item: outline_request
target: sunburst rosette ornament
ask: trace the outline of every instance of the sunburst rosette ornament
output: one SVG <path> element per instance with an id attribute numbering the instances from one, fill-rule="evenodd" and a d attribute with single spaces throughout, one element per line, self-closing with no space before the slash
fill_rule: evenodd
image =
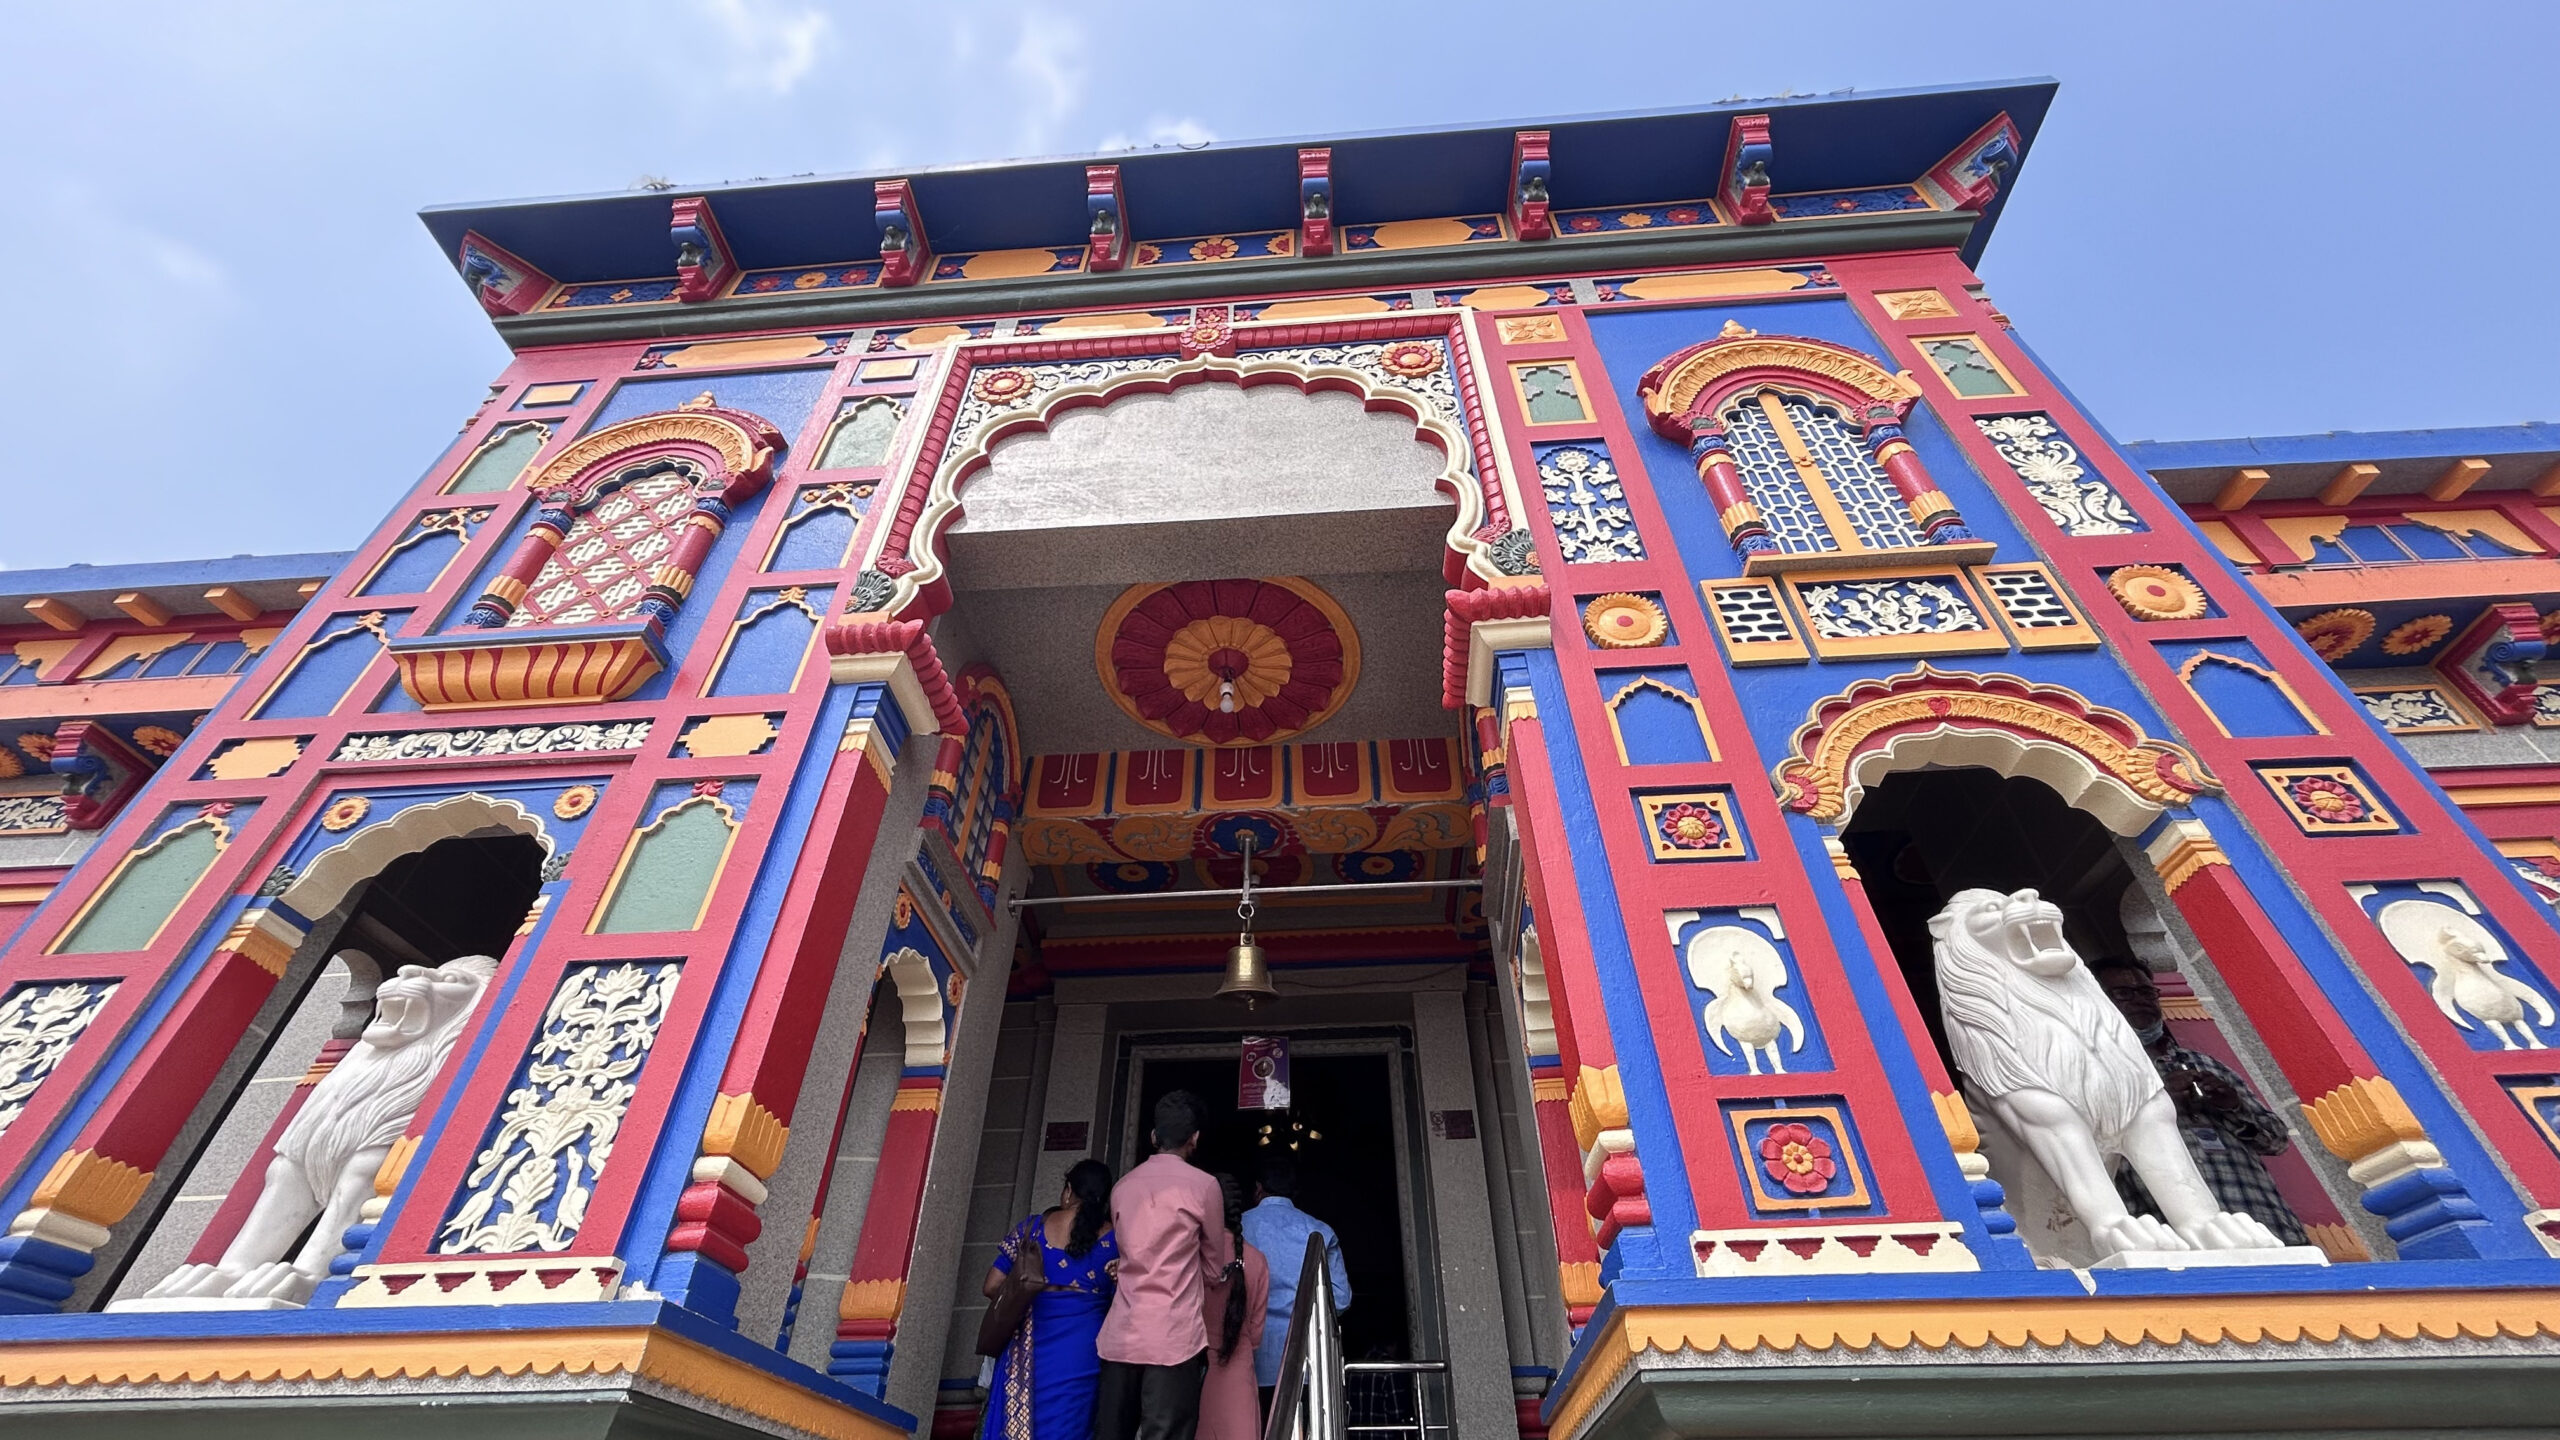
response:
<path id="1" fill-rule="evenodd" d="M 1272 743 L 1302 733 L 1330 717 L 1349 696 L 1358 678 L 1360 646 L 1348 618 L 1323 590 L 1299 578 L 1180 582 L 1132 587 L 1109 608 L 1097 636 L 1096 661 L 1099 678 L 1116 703 L 1139 724 L 1178 740 L 1215 745 Z"/>
<path id="2" fill-rule="evenodd" d="M 2439 614 L 2428 614 L 2409 620 L 2395 627 L 2384 636 L 2381 647 L 2386 654 L 2394 656 L 2413 656 L 2427 651 L 2445 639 L 2454 628 L 2450 616 Z M 2552 617 L 2546 617 L 2542 627 L 2546 640 L 2553 637 Z"/>
<path id="3" fill-rule="evenodd" d="M 1422 341 L 1404 341 L 1387 345 L 1380 353 L 1378 364 L 1387 372 L 1405 379 L 1417 379 L 1438 372 L 1443 366 L 1442 354 L 1437 346 Z"/>
<path id="4" fill-rule="evenodd" d="M 1628 593 L 1611 593 L 1594 598 L 1584 609 L 1584 630 L 1595 645 L 1605 649 L 1647 648 L 1660 645 L 1668 635 L 1668 619 L 1662 607 L 1650 597 Z"/>
<path id="5" fill-rule="evenodd" d="M 2326 611 L 2303 620 L 2296 627 L 2298 633 L 2321 659 L 2335 663 L 2360 647 L 2373 635 L 2377 622 L 2371 611 L 2355 608 L 2341 608 Z"/>
<path id="6" fill-rule="evenodd" d="M 972 392 L 981 400 L 993 405 L 1006 406 L 1016 404 L 1026 397 L 1036 386 L 1035 378 L 1028 370 L 1012 367 L 987 369 L 977 374 L 971 384 Z"/>
<path id="7" fill-rule="evenodd" d="M 590 784 L 578 784 L 565 789 L 555 800 L 552 807 L 555 816 L 565 821 L 579 819 L 591 810 L 599 798 L 599 788 Z"/>
<path id="8" fill-rule="evenodd" d="M 362 822 L 371 810 L 370 798 L 360 795 L 345 795 L 332 802 L 322 814 L 321 823 L 323 829 L 333 833 L 343 832 Z"/>
<path id="9" fill-rule="evenodd" d="M 2158 565 L 2138 564 L 2119 567 L 2108 575 L 2107 585 L 2125 609 L 2137 619 L 2148 621 L 2169 621 L 2201 618 L 2210 609 L 2203 589 L 2177 569 Z"/>

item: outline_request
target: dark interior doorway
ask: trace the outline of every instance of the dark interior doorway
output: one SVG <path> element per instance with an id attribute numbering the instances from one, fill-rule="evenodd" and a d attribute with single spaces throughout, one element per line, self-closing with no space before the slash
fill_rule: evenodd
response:
<path id="1" fill-rule="evenodd" d="M 530 836 L 451 837 L 391 861 L 380 874 L 358 886 L 349 898 L 352 910 L 335 943 L 367 951 L 392 968 L 405 964 L 436 965 L 470 954 L 502 958 L 540 890 L 544 848 Z"/>
<path id="2" fill-rule="evenodd" d="M 2129 953 L 2118 908 L 2132 878 L 2114 834 L 2040 781 L 1973 768 L 1896 772 L 1868 790 L 1841 838 L 1941 1057 L 1954 1068 L 1944 1033 L 1928 922 L 1955 893 L 1972 887 L 2011 891 L 2032 887 L 2064 912 L 2066 937 L 2086 962 Z"/>
<path id="3" fill-rule="evenodd" d="M 1238 1056 L 1219 1058 L 1140 1058 L 1138 1150 L 1126 1163 L 1132 1165 L 1154 1152 L 1146 1137 L 1154 1103 L 1174 1089 L 1187 1089 L 1202 1099 L 1211 1115 L 1194 1162 L 1213 1173 L 1233 1174 L 1250 1188 L 1270 1142 L 1280 1145 L 1297 1136 L 1298 1208 L 1335 1227 L 1354 1301 L 1343 1317 L 1344 1351 L 1352 1359 L 1410 1359 L 1411 1331 L 1403 1244 L 1405 1195 L 1400 1191 L 1389 1055 L 1297 1055 L 1292 1057 L 1292 1108 L 1286 1111 L 1237 1110 Z M 1300 1265 L 1303 1256 L 1266 1256 L 1275 1270 Z"/>

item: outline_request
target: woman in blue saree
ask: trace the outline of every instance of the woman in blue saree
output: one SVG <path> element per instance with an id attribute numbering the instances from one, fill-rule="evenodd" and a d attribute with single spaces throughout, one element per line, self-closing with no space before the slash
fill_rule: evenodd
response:
<path id="1" fill-rule="evenodd" d="M 1099 1161 L 1085 1160 L 1069 1170 L 1060 1206 L 1026 1218 L 1009 1236 L 985 1282 L 984 1292 L 992 1300 L 1017 1264 L 1039 1263 L 1047 1285 L 1036 1294 L 1003 1353 L 996 1358 L 980 1433 L 982 1440 L 1089 1440 L 1099 1371 L 1096 1338 L 1113 1293 L 1117 1246 L 1109 1228 L 1111 1171 Z"/>

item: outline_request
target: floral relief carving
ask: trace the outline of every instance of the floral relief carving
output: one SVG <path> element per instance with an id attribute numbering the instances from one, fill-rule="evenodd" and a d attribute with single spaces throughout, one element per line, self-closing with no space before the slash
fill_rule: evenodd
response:
<path id="1" fill-rule="evenodd" d="M 2072 537 L 2140 533 L 2146 528 L 2112 485 L 2090 473 L 2077 450 L 2044 414 L 1978 418 L 1974 421 L 2057 526 Z"/>
<path id="2" fill-rule="evenodd" d="M 0 797 L 0 835 L 33 835 L 60 834 L 69 828 L 64 797 L 58 794 L 45 795 L 21 795 Z"/>
<path id="3" fill-rule="evenodd" d="M 345 738 L 332 760 L 339 762 L 364 762 L 634 750 L 646 745 L 652 722 L 641 720 L 608 724 L 581 723 L 550 726 L 424 731 L 401 734 L 353 735 Z"/>
<path id="4" fill-rule="evenodd" d="M 464 1178 L 463 1198 L 440 1231 L 439 1254 L 563 1251 L 576 1239 L 654 1039 L 666 1017 L 680 973 L 680 961 L 612 962 L 576 967 L 563 977 L 489 1140 Z"/>
<path id="5" fill-rule="evenodd" d="M 1826 583 L 1807 586 L 1802 593 L 1807 613 L 1817 633 L 1828 639 L 1870 638 L 1977 631 L 1986 628 L 1982 617 L 1955 588 L 1945 582 L 1925 579 Z"/>
<path id="6" fill-rule="evenodd" d="M 1624 488 L 1610 460 L 1596 449 L 1565 445 L 1540 454 L 1538 467 L 1544 495 L 1564 561 L 1579 564 L 1643 560 L 1646 553 L 1625 499 Z"/>
<path id="7" fill-rule="evenodd" d="M 4 1134 L 23 1113 L 31 1097 L 94 1020 L 118 987 L 111 980 L 21 984 L 0 1003 L 0 1134 Z"/>
<path id="8" fill-rule="evenodd" d="M 2369 714 L 2386 729 L 2396 733 L 2444 730 L 2466 730 L 2476 728 L 2474 721 L 2455 708 L 2444 692 L 2431 687 L 2357 692 L 2357 697 Z"/>

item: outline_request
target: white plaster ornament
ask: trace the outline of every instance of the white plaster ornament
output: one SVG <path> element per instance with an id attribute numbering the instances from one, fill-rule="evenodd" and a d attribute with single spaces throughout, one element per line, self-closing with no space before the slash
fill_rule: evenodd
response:
<path id="1" fill-rule="evenodd" d="M 2062 911 L 2029 888 L 2009 894 L 1975 888 L 1957 893 L 1930 922 L 1943 1015 L 1957 1067 L 2003 1133 L 2016 1141 L 2020 1160 L 2045 1172 L 2011 1191 L 2026 1196 L 2055 1190 L 2094 1253 L 2063 1258 L 2093 1266 L 2326 1263 L 2316 1248 L 2288 1247 L 2252 1215 L 2224 1210 L 2192 1160 L 2166 1088 L 2135 1033 L 2064 938 Z M 2109 1163 L 2120 1156 L 2160 1204 L 2167 1221 L 2130 1212 L 2114 1187 Z M 2021 1215 L 2021 1229 L 2067 1235 L 2072 1227 L 2059 1216 Z"/>
<path id="2" fill-rule="evenodd" d="M 1735 1053 L 1729 1039 L 1738 1042 L 1750 1074 L 1761 1074 L 1761 1055 L 1766 1054 L 1769 1074 L 1785 1073 L 1778 1038 L 1784 1033 L 1789 1054 L 1803 1049 L 1804 1026 L 1798 1013 L 1775 994 L 1790 982 L 1784 959 L 1770 942 L 1754 931 L 1737 925 L 1707 928 L 1691 938 L 1685 948 L 1685 964 L 1693 984 L 1713 997 L 1702 1011 L 1703 1028 L 1722 1054 Z"/>
<path id="3" fill-rule="evenodd" d="M 2536 1023 L 2547 1029 L 2555 1024 L 2554 1006 L 2538 990 L 2496 968 L 2509 957 L 2497 940 L 2478 920 L 2451 905 L 2436 900 L 2408 899 L 2385 904 L 2376 918 L 2379 926 L 2406 962 L 2429 971 L 2431 995 L 2440 1011 L 2459 1028 L 2471 1030 L 2476 1019 L 2508 1050 L 2550 1048 L 2533 1028 Z"/>
<path id="4" fill-rule="evenodd" d="M 402 1137 L 498 968 L 494 958 L 471 955 L 434 967 L 404 966 L 376 990 L 374 1014 L 355 1045 L 318 1083 L 273 1145 L 259 1197 L 218 1262 L 183 1265 L 152 1287 L 140 1301 L 119 1302 L 110 1309 L 294 1308 L 306 1301 L 343 1247 L 343 1236 L 374 1189 L 374 1180 L 392 1145 Z"/>

